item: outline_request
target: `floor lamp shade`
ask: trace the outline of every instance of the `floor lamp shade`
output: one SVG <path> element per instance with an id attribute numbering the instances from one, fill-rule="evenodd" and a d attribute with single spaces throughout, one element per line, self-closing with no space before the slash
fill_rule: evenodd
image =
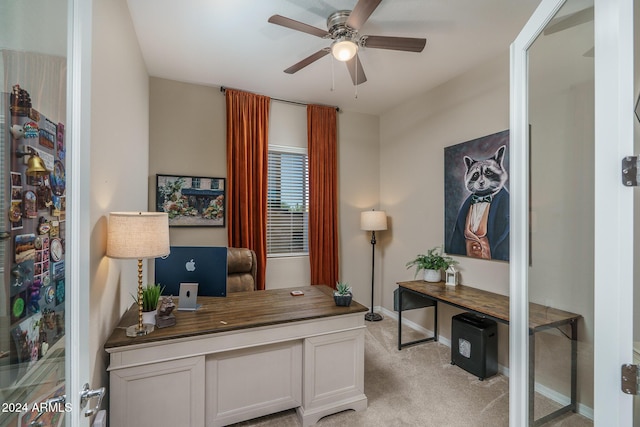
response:
<path id="1" fill-rule="evenodd" d="M 361 230 L 372 231 L 387 230 L 387 217 L 385 211 L 378 211 L 372 210 L 370 211 L 365 211 L 361 213 L 361 217 L 360 226 Z"/>
<path id="2" fill-rule="evenodd" d="M 112 258 L 127 259 L 140 259 L 160 257 L 168 255 L 170 251 L 168 217 L 167 213 L 145 212 L 111 212 L 109 216 L 109 221 L 107 237 L 107 256 Z"/>

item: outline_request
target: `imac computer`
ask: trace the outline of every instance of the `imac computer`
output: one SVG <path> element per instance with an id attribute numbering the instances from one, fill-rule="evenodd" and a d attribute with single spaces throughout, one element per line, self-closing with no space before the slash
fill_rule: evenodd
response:
<path id="1" fill-rule="evenodd" d="M 198 283 L 198 296 L 225 297 L 227 280 L 227 247 L 176 246 L 171 246 L 169 256 L 155 259 L 155 283 L 165 287 L 162 295 L 168 295 L 179 296 L 180 283 Z"/>

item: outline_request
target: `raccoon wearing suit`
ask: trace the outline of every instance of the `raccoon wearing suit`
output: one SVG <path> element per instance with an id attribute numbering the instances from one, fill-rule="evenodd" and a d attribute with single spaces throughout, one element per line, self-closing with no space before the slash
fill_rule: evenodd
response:
<path id="1" fill-rule="evenodd" d="M 466 166 L 465 181 L 465 187 L 471 193 L 459 210 L 449 245 L 448 253 L 466 254 L 471 257 L 486 259 L 509 260 L 509 191 L 504 187 L 509 175 L 502 165 L 506 146 L 502 145 L 493 156 L 485 160 L 477 160 L 464 155 L 464 162 Z"/>

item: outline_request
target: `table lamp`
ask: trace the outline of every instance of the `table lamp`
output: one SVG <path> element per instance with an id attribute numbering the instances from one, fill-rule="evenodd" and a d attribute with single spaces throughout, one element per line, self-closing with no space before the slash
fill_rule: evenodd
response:
<path id="1" fill-rule="evenodd" d="M 387 230 L 387 217 L 385 211 L 378 211 L 373 210 L 361 212 L 361 217 L 360 226 L 361 230 L 371 231 L 372 259 L 371 290 L 371 305 L 370 312 L 365 315 L 365 320 L 370 321 L 379 321 L 383 319 L 382 315 L 374 312 L 374 273 L 375 251 L 376 237 L 375 232 L 381 230 Z"/>
<path id="2" fill-rule="evenodd" d="M 127 328 L 126 335 L 132 337 L 145 335 L 153 331 L 153 325 L 143 324 L 142 317 L 143 308 L 142 263 L 143 259 L 165 256 L 170 253 L 168 214 L 156 212 L 111 212 L 109 216 L 107 239 L 107 257 L 121 259 L 138 259 L 138 324 Z"/>

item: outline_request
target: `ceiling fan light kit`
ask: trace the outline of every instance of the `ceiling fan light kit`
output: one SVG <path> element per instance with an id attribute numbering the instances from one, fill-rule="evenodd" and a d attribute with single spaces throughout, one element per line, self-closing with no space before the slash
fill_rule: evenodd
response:
<path id="1" fill-rule="evenodd" d="M 330 49 L 324 48 L 286 69 L 285 73 L 292 74 L 320 59 L 330 52 L 334 58 L 345 63 L 350 74 L 354 85 L 358 85 L 367 81 L 358 56 L 359 47 L 410 52 L 422 52 L 426 43 L 426 39 L 420 38 L 364 35 L 360 36 L 358 32 L 382 0 L 359 0 L 352 11 L 346 10 L 337 11 L 328 16 L 327 23 L 328 31 L 279 15 L 274 15 L 269 18 L 268 22 L 319 37 L 332 40 Z"/>
<path id="2" fill-rule="evenodd" d="M 336 60 L 340 61 L 345 62 L 353 58 L 357 54 L 358 50 L 358 45 L 351 40 L 345 38 L 334 41 L 331 46 L 331 50 L 332 54 Z"/>

